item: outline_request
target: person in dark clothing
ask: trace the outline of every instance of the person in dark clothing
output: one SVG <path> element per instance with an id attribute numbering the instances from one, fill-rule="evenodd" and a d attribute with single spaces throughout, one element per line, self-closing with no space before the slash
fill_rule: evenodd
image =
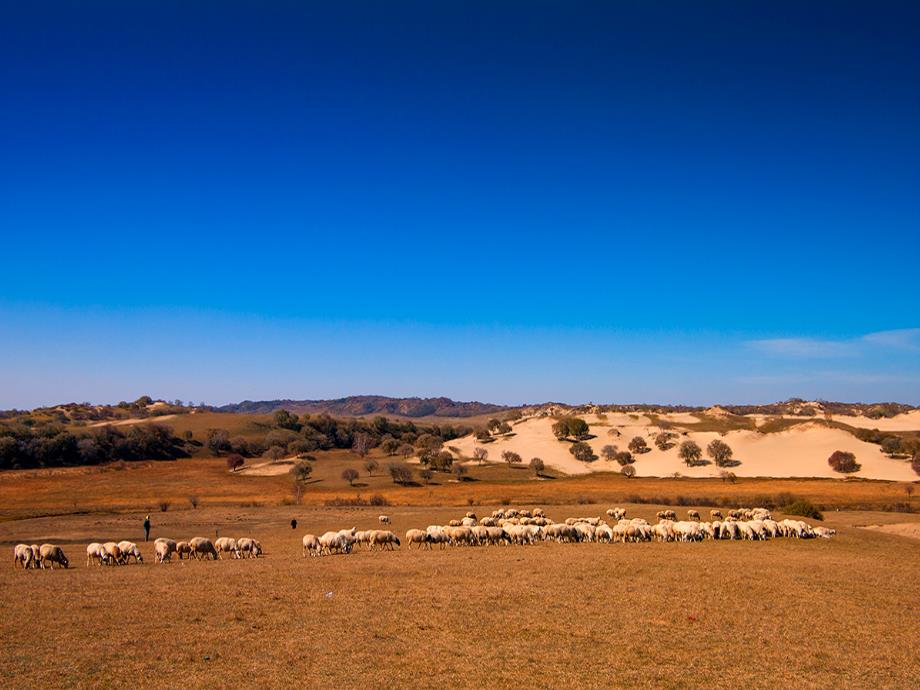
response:
<path id="1" fill-rule="evenodd" d="M 293 530 L 297 528 L 297 522 L 296 518 L 294 519 L 292 519 L 290 524 L 291 524 L 292 531 Z"/>
<path id="2" fill-rule="evenodd" d="M 145 534 L 145 542 L 149 540 L 149 536 L 151 524 L 149 515 L 147 515 L 144 520 L 143 525 L 144 530 Z"/>

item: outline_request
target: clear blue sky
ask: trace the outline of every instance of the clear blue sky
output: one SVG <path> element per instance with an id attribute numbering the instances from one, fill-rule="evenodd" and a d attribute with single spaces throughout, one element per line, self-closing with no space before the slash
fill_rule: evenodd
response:
<path id="1" fill-rule="evenodd" d="M 436 395 L 510 403 L 541 401 L 765 402 L 790 396 L 920 402 L 920 39 L 920 4 L 913 2 L 501 3 L 51 2 L 5 6 L 0 34 L 0 407 L 24 407 L 70 400 L 114 401 L 140 394 L 221 403 L 247 398 L 330 397 L 360 393 Z"/>

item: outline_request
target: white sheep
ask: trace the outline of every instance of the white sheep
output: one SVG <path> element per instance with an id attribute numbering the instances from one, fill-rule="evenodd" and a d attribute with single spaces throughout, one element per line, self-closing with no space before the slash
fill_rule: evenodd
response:
<path id="1" fill-rule="evenodd" d="M 380 515 L 378 516 L 378 520 L 381 524 L 385 524 L 387 525 L 391 524 L 391 520 L 389 516 L 387 515 Z"/>
<path id="2" fill-rule="evenodd" d="M 101 543 L 94 543 L 89 544 L 86 548 L 87 560 L 87 567 L 96 564 L 101 565 L 108 562 L 110 557 Z"/>
<path id="3" fill-rule="evenodd" d="M 400 541 L 396 535 L 392 532 L 387 530 L 375 530 L 371 532 L 369 544 L 372 549 L 376 547 L 386 550 L 391 550 L 401 545 Z"/>
<path id="4" fill-rule="evenodd" d="M 218 559 L 222 559 L 222 554 L 227 553 L 231 554 L 231 558 L 236 559 L 240 558 L 240 552 L 236 540 L 228 537 L 220 537 L 214 543 Z"/>
<path id="5" fill-rule="evenodd" d="M 302 539 L 303 549 L 302 553 L 303 557 L 307 557 L 308 553 L 312 557 L 321 555 L 322 548 L 319 541 L 318 537 L 312 534 L 305 534 Z"/>
<path id="6" fill-rule="evenodd" d="M 196 537 L 189 540 L 188 544 L 191 549 L 191 554 L 198 560 L 205 559 L 218 560 L 218 553 L 213 543 L 210 539 L 203 537 Z"/>
<path id="7" fill-rule="evenodd" d="M 411 549 L 412 544 L 418 544 L 418 549 L 426 548 L 430 550 L 432 541 L 428 533 L 419 529 L 411 529 L 406 532 L 405 537 L 407 544 L 407 548 Z"/>
<path id="8" fill-rule="evenodd" d="M 15 567 L 21 566 L 23 569 L 27 569 L 31 567 L 37 567 L 33 559 L 33 552 L 30 545 L 22 544 L 17 544 L 14 548 L 14 558 L 13 562 Z"/>
<path id="9" fill-rule="evenodd" d="M 163 563 L 171 560 L 171 555 L 177 552 L 177 544 L 174 540 L 162 537 L 156 539 L 154 543 L 155 557 L 155 562 Z M 188 544 L 183 541 L 183 545 L 188 549 Z M 181 553 L 179 557 L 181 561 Z"/>
<path id="10" fill-rule="evenodd" d="M 66 569 L 69 567 L 69 562 L 61 547 L 53 544 L 43 544 L 40 548 L 40 562 L 43 569 L 47 561 L 53 571 L 54 565 L 56 563 Z"/>
<path id="11" fill-rule="evenodd" d="M 143 563 L 143 558 L 139 549 L 135 543 L 128 541 L 121 541 L 117 545 L 121 552 L 122 556 L 122 562 L 126 564 L 132 556 L 134 558 L 136 563 Z"/>
<path id="12" fill-rule="evenodd" d="M 256 558 L 262 555 L 262 547 L 260 542 L 251 538 L 242 538 L 237 541 L 238 550 L 242 557 Z"/>
<path id="13" fill-rule="evenodd" d="M 122 555 L 121 551 L 116 542 L 107 542 L 102 545 L 109 557 L 108 564 L 111 565 L 121 565 Z"/>
<path id="14" fill-rule="evenodd" d="M 339 531 L 328 531 L 319 537 L 319 541 L 321 552 L 329 554 L 337 553 L 346 554 L 351 553 L 353 542 L 354 530 L 349 534 Z"/>

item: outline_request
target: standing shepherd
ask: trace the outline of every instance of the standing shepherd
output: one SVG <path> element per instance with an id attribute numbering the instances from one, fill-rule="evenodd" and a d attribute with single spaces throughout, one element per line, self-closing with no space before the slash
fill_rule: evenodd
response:
<path id="1" fill-rule="evenodd" d="M 149 515 L 147 515 L 144 520 L 143 525 L 145 536 L 145 542 L 149 541 L 149 536 L 151 524 Z"/>

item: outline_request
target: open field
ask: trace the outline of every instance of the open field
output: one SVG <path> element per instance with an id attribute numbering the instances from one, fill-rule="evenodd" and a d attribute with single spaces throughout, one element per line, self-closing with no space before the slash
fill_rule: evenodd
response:
<path id="1" fill-rule="evenodd" d="M 371 553 L 301 559 L 300 535 L 330 528 L 375 526 L 379 509 L 281 507 L 246 509 L 213 508 L 154 514 L 154 536 L 251 535 L 263 541 L 267 556 L 256 561 L 187 562 L 114 568 L 84 567 L 83 548 L 91 540 L 138 538 L 141 515 L 94 514 L 10 521 L 0 524 L 2 548 L 21 540 L 61 542 L 75 567 L 67 571 L 0 570 L 5 613 L 0 618 L 0 667 L 6 679 L 29 677 L 29 685 L 64 687 L 258 686 L 362 687 L 778 687 L 915 687 L 920 636 L 913 609 L 920 596 L 920 540 L 856 528 L 861 525 L 919 521 L 917 516 L 842 512 L 829 514 L 826 524 L 839 530 L 833 540 L 622 544 L 563 544 Z M 462 508 L 388 507 L 396 532 L 456 517 Z M 601 513 L 605 504 L 550 507 L 552 518 Z M 629 515 L 652 519 L 657 506 L 629 506 Z M 295 532 L 286 524 L 295 515 L 301 523 Z M 151 562 L 152 544 L 140 544 Z"/>
<path id="2" fill-rule="evenodd" d="M 549 474 L 537 480 L 527 468 L 493 464 L 469 464 L 467 480 L 458 481 L 449 473 L 436 473 L 430 484 L 395 485 L 383 468 L 393 459 L 374 454 L 382 467 L 371 477 L 364 469 L 353 487 L 341 478 L 343 468 L 362 468 L 362 460 L 346 450 L 317 453 L 313 476 L 304 486 L 303 505 L 324 505 L 326 501 L 380 495 L 392 504 L 421 506 L 516 503 L 629 502 L 637 497 L 662 503 L 705 502 L 724 504 L 754 504 L 786 493 L 805 498 L 827 508 L 903 509 L 907 500 L 906 483 L 853 479 L 803 479 L 739 478 L 733 483 L 711 478 L 626 478 L 618 473 L 596 473 L 574 476 Z M 111 466 L 0 472 L 0 520 L 43 514 L 138 510 L 160 512 L 159 502 L 169 501 L 169 512 L 190 509 L 189 497 L 196 497 L 202 506 L 275 506 L 292 502 L 292 481 L 286 473 L 264 476 L 229 472 L 222 458 L 197 458 L 184 460 L 118 464 Z"/>

